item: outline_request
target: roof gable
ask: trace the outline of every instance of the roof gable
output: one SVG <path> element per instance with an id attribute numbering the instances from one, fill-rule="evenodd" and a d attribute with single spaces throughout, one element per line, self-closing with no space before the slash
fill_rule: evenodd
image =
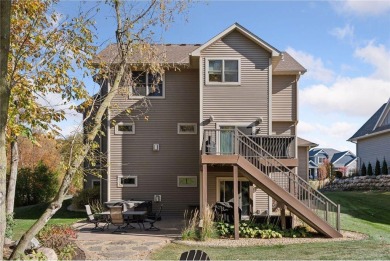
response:
<path id="1" fill-rule="evenodd" d="M 358 139 L 373 135 L 374 135 L 385 132 L 390 132 L 390 124 L 384 124 L 385 120 L 389 117 L 390 112 L 390 98 L 387 103 L 383 104 L 367 121 L 352 137 L 347 140 L 350 141 L 357 141 Z"/>
<path id="2" fill-rule="evenodd" d="M 235 23 L 229 27 L 222 32 L 211 39 L 201 46 L 190 53 L 190 55 L 195 56 L 200 56 L 201 52 L 208 47 L 233 31 L 236 30 L 259 45 L 260 46 L 265 49 L 273 55 L 271 56 L 281 56 L 282 54 L 280 51 L 257 36 L 242 26 L 237 23 Z"/>

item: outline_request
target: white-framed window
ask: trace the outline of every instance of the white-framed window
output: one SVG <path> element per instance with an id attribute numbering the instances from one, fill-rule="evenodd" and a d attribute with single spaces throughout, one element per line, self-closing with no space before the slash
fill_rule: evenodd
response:
<path id="1" fill-rule="evenodd" d="M 323 163 L 325 158 L 321 157 L 318 158 L 318 163 L 321 164 Z"/>
<path id="2" fill-rule="evenodd" d="M 133 123 L 124 123 L 120 122 L 115 125 L 115 134 L 135 134 L 135 124 Z"/>
<path id="3" fill-rule="evenodd" d="M 197 176 L 178 176 L 177 179 L 177 186 L 180 187 L 197 187 Z"/>
<path id="4" fill-rule="evenodd" d="M 118 176 L 117 181 L 117 186 L 120 187 L 137 187 L 138 185 L 138 180 L 137 176 Z"/>
<path id="5" fill-rule="evenodd" d="M 197 134 L 197 124 L 195 123 L 178 123 L 177 128 L 177 133 L 180 134 Z"/>
<path id="6" fill-rule="evenodd" d="M 92 188 L 99 187 L 101 186 L 101 181 L 98 179 L 93 179 L 91 182 Z"/>
<path id="7" fill-rule="evenodd" d="M 133 71 L 132 74 L 133 83 L 130 89 L 130 98 L 137 98 L 146 96 L 149 98 L 165 98 L 165 79 L 164 75 L 147 73 L 142 71 Z"/>
<path id="8" fill-rule="evenodd" d="M 240 71 L 240 59 L 236 58 L 206 58 L 206 84 L 214 85 L 240 85 L 241 80 Z"/>

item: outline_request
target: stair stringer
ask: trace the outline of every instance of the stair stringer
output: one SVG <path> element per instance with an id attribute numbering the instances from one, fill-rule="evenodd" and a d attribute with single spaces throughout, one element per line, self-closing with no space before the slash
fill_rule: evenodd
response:
<path id="1" fill-rule="evenodd" d="M 261 189 L 270 196 L 279 202 L 283 202 L 287 206 L 290 211 L 314 229 L 328 237 L 333 238 L 337 238 L 342 237 L 342 234 L 335 229 L 306 206 L 296 198 L 288 192 L 281 187 L 275 182 L 252 164 L 243 157 L 239 156 L 237 161 L 237 165 L 242 169 L 241 174 L 247 178 L 250 181 Z"/>

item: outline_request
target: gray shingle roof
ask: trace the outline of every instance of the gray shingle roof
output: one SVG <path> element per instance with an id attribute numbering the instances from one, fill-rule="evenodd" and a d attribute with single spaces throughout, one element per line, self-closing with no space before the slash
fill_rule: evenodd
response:
<path id="1" fill-rule="evenodd" d="M 300 64 L 289 54 L 286 52 L 282 52 L 283 54 L 283 59 L 279 61 L 279 62 L 275 67 L 273 71 L 276 72 L 282 72 L 293 71 L 306 72 L 307 70 Z"/>
<path id="2" fill-rule="evenodd" d="M 315 147 L 319 145 L 315 143 L 304 139 L 299 137 L 298 138 L 298 146 L 309 147 Z"/>
<path id="3" fill-rule="evenodd" d="M 386 103 L 385 102 L 371 117 L 352 137 L 348 139 L 350 141 L 355 140 L 366 135 L 367 135 L 386 130 L 390 130 L 390 125 L 380 126 L 376 128 L 374 128 L 386 107 Z M 388 103 L 390 103 L 389 99 Z"/>
<path id="4" fill-rule="evenodd" d="M 356 156 L 351 154 L 348 154 L 346 155 L 341 158 L 336 162 L 334 163 L 334 167 L 342 167 L 346 166 L 352 162 L 352 161 L 356 160 Z"/>
<path id="5" fill-rule="evenodd" d="M 161 63 L 174 63 L 189 64 L 189 54 L 200 46 L 200 44 L 157 44 L 152 46 L 156 48 L 154 60 Z M 96 62 L 118 62 L 119 60 L 117 55 L 118 53 L 117 44 L 110 44 L 104 49 L 99 53 L 96 56 L 94 60 Z M 139 51 L 134 51 L 133 55 L 128 62 L 133 63 L 140 63 L 148 61 L 147 55 L 143 54 Z"/>
<path id="6" fill-rule="evenodd" d="M 193 51 L 201 46 L 201 44 L 157 44 L 153 46 L 156 48 L 156 56 L 154 57 L 154 61 L 162 63 L 190 64 L 190 58 L 189 54 Z M 284 56 L 283 60 L 280 60 L 273 70 L 275 72 L 306 72 L 306 69 L 301 65 L 291 56 L 287 53 L 283 52 Z M 117 45 L 115 44 L 110 44 L 104 49 L 100 52 L 94 57 L 94 63 L 104 62 L 108 63 L 112 63 L 119 62 Z M 140 63 L 145 62 L 151 60 L 142 56 L 148 56 L 142 54 L 138 51 L 134 51 L 133 55 L 128 62 L 133 63 Z"/>

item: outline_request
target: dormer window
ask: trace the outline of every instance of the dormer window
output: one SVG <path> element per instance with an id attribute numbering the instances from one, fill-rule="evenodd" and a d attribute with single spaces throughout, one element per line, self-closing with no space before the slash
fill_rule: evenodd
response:
<path id="1" fill-rule="evenodd" d="M 240 60 L 232 58 L 220 59 L 208 58 L 210 59 L 206 59 L 206 69 L 207 73 L 206 78 L 206 83 L 211 85 L 215 84 L 232 85 L 240 85 Z"/>
<path id="2" fill-rule="evenodd" d="M 131 96 L 134 97 L 139 97 L 146 96 L 150 98 L 159 97 L 161 98 L 165 96 L 164 93 L 164 86 L 163 77 L 159 74 L 154 74 L 138 71 L 134 71 L 133 70 L 132 75 L 133 82 L 131 90 Z"/>

